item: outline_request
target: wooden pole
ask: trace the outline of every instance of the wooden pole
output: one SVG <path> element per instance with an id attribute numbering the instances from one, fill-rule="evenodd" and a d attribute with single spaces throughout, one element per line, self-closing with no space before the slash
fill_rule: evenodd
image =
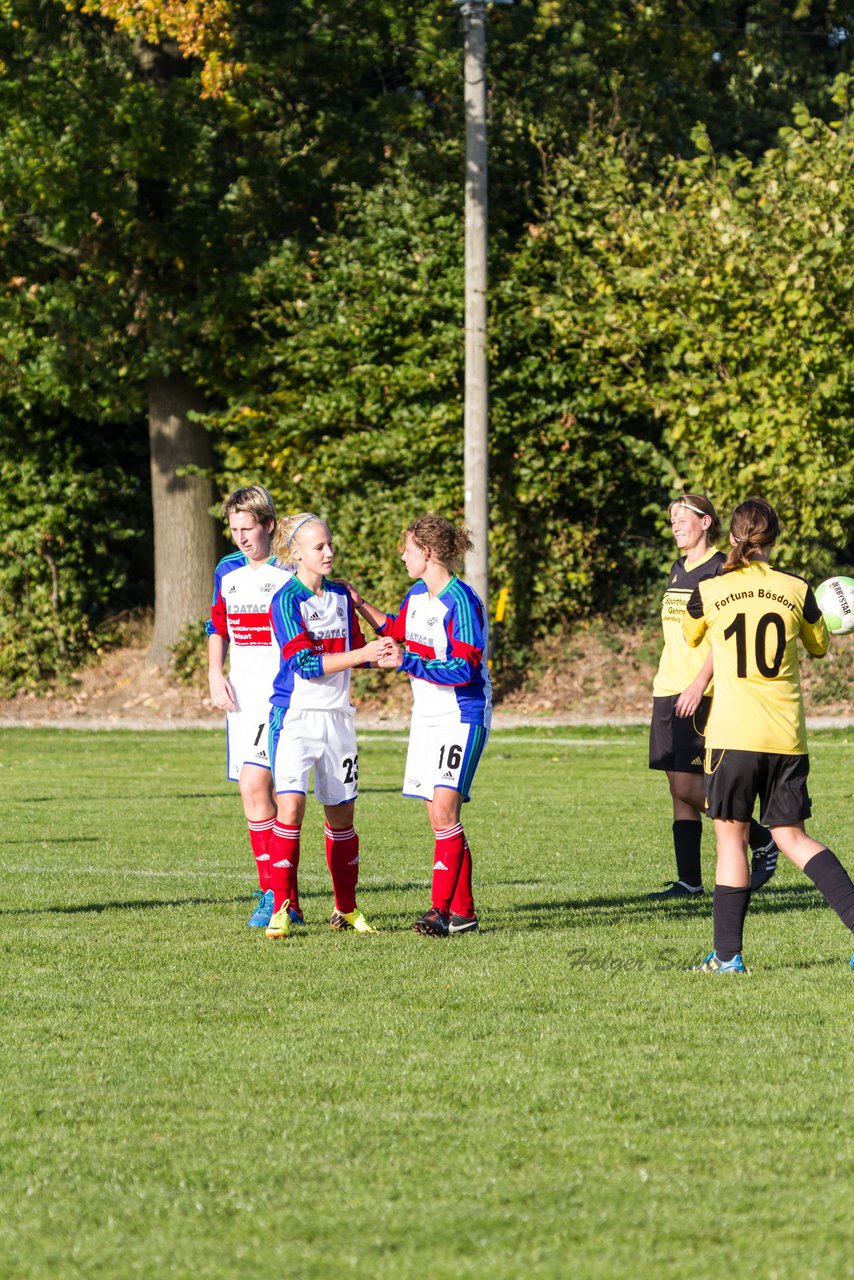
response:
<path id="1" fill-rule="evenodd" d="M 465 577 L 489 610 L 488 551 L 489 518 L 488 507 L 488 400 L 487 329 L 487 158 L 486 101 L 485 0 L 469 0 L 462 8 L 465 43 L 464 89 L 466 133 L 465 223 L 465 387 L 464 444 L 465 524 L 473 536 L 474 549 L 466 558 Z"/>

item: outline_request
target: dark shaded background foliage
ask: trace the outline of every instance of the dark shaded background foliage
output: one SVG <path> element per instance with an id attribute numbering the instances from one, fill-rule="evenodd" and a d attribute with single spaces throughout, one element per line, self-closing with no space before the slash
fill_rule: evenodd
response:
<path id="1" fill-rule="evenodd" d="M 152 598 L 142 386 L 149 371 L 179 370 L 206 392 L 222 490 L 257 478 L 271 486 L 284 510 L 317 508 L 331 520 L 341 551 L 340 566 L 383 603 L 394 604 L 407 584 L 395 554 L 401 527 L 423 508 L 462 515 L 462 163 L 461 42 L 457 14 L 449 6 L 331 0 L 233 6 L 234 56 L 244 71 L 213 96 L 203 94 L 202 66 L 166 41 L 150 49 L 83 5 L 52 0 L 2 0 L 0 32 L 0 478 L 6 555 L 0 568 L 6 686 L 50 682 L 110 638 L 105 619 Z M 722 508 L 758 490 L 782 506 L 786 560 L 817 576 L 852 564 L 851 272 L 845 264 L 852 189 L 846 71 L 853 16 L 823 3 L 585 3 L 521 0 L 489 16 L 491 166 L 492 580 L 514 589 L 507 654 L 589 612 L 638 612 L 670 554 L 661 508 L 681 484 L 708 489 Z"/>

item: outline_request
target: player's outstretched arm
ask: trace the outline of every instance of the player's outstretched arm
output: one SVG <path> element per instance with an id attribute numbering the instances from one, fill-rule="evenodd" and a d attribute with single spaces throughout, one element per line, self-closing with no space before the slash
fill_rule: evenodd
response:
<path id="1" fill-rule="evenodd" d="M 368 603 L 351 583 L 343 580 L 339 580 L 348 592 L 353 605 L 362 618 L 372 626 L 375 631 L 381 630 L 386 624 L 388 620 L 388 616 L 384 611 L 380 610 Z"/>

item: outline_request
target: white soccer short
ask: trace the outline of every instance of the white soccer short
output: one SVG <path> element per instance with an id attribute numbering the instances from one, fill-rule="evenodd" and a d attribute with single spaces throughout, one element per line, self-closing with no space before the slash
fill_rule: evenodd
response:
<path id="1" fill-rule="evenodd" d="M 445 717 L 440 720 L 423 720 L 413 712 L 404 777 L 403 796 L 432 800 L 434 787 L 443 787 L 460 792 L 465 800 L 469 799 L 473 778 L 489 735 L 489 725 L 462 724 L 456 717 Z"/>
<path id="2" fill-rule="evenodd" d="M 282 716 L 280 709 L 274 708 L 271 719 L 270 750 L 272 754 L 274 787 L 277 794 L 292 792 L 307 795 L 311 771 L 314 770 L 314 794 L 322 805 L 337 805 L 355 800 L 358 793 L 358 754 L 353 716 L 342 711 L 288 711 Z"/>
<path id="3" fill-rule="evenodd" d="M 226 713 L 227 776 L 230 781 L 237 781 L 244 765 L 256 766 L 270 770 L 268 750 L 269 715 L 269 696 L 259 700 L 251 703 L 244 709 Z"/>

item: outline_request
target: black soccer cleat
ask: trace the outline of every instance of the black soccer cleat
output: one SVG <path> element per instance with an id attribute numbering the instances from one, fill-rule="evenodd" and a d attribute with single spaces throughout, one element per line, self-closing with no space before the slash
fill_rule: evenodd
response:
<path id="1" fill-rule="evenodd" d="M 703 886 L 691 887 L 678 880 L 671 883 L 670 887 L 661 891 L 649 893 L 647 896 L 648 900 L 668 900 L 680 898 L 698 898 L 704 895 Z"/>
<path id="2" fill-rule="evenodd" d="M 414 923 L 413 927 L 415 932 L 424 936 L 447 937 L 449 933 L 449 916 L 432 906 L 427 912 Z"/>
<path id="3" fill-rule="evenodd" d="M 779 853 L 777 845 L 773 842 L 763 850 L 753 850 L 751 864 L 751 890 L 759 889 L 769 881 L 776 871 Z"/>
<path id="4" fill-rule="evenodd" d="M 453 913 L 449 917 L 448 931 L 452 935 L 479 932 L 479 923 L 476 915 L 469 917 Z"/>

